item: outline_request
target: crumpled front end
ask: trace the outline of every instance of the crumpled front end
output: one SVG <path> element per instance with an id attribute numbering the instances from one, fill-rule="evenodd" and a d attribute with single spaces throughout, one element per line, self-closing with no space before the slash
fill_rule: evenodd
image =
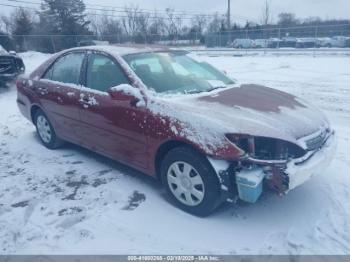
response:
<path id="1" fill-rule="evenodd" d="M 216 171 L 223 186 L 224 197 L 228 200 L 233 200 L 236 195 L 241 199 L 247 202 L 254 203 L 258 200 L 264 188 L 269 188 L 279 194 L 285 194 L 304 183 L 329 165 L 335 153 L 336 147 L 336 141 L 335 132 L 328 128 L 297 140 L 303 148 L 281 143 L 278 140 L 274 145 L 268 138 L 266 143 L 268 147 L 259 148 L 259 143 L 249 138 L 236 141 L 237 145 L 244 149 L 246 154 L 236 162 L 227 162 L 210 158 L 209 160 Z"/>
<path id="2" fill-rule="evenodd" d="M 302 157 L 297 159 L 293 159 L 289 161 L 284 165 L 280 167 L 276 166 L 270 174 L 270 182 L 271 188 L 281 193 L 285 193 L 301 185 L 310 179 L 313 175 L 317 174 L 321 171 L 328 167 L 335 153 L 336 147 L 336 139 L 334 131 L 329 133 L 326 138 L 320 146 L 312 149 L 306 153 L 306 155 Z M 277 181 L 282 180 L 278 178 L 285 178 L 286 182 L 282 187 Z M 274 179 L 278 179 L 275 182 Z"/>
<path id="3" fill-rule="evenodd" d="M 0 82 L 6 82 L 10 81 L 14 79 L 20 74 L 24 72 L 25 68 L 22 60 L 18 57 L 10 55 L 1 55 L 0 58 Z"/>

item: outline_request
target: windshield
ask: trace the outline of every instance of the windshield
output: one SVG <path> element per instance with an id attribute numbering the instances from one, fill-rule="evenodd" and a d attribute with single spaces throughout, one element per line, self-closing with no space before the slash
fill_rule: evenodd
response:
<path id="1" fill-rule="evenodd" d="M 155 90 L 158 93 L 197 93 L 209 91 L 219 88 L 223 88 L 234 83 L 233 81 L 220 71 L 209 64 L 204 62 L 198 62 L 182 52 L 158 52 L 156 53 L 147 53 L 127 55 L 123 57 L 132 69 L 148 88 Z"/>

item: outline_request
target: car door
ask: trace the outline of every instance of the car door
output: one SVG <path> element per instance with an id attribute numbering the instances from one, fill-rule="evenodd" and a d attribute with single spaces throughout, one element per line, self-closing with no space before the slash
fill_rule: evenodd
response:
<path id="1" fill-rule="evenodd" d="M 81 143 L 81 138 L 79 132 L 81 128 L 79 114 L 80 103 L 79 102 L 79 97 L 80 93 L 79 86 L 81 82 L 81 75 L 83 64 L 85 57 L 85 52 L 71 52 L 60 57 L 53 63 L 45 73 L 42 78 L 34 83 L 36 93 L 40 100 L 42 106 L 45 112 L 48 116 L 54 127 L 56 132 L 61 138 L 77 143 Z"/>
<path id="2" fill-rule="evenodd" d="M 137 107 L 130 101 L 126 100 L 120 101 L 112 98 L 107 91 L 109 88 L 123 84 L 130 84 L 130 81 L 117 61 L 112 57 L 102 53 L 92 53 L 88 55 L 86 66 L 85 88 L 81 91 L 80 98 L 81 105 L 80 110 L 80 118 L 85 127 L 81 131 L 85 145 L 93 150 L 104 154 L 120 161 L 136 167 L 144 168 L 147 163 L 145 155 L 146 149 L 146 138 L 143 126 L 146 119 L 146 110 L 142 107 Z"/>

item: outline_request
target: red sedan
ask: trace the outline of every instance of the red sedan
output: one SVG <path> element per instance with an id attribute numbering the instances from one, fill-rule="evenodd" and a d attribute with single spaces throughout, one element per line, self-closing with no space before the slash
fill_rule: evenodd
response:
<path id="1" fill-rule="evenodd" d="M 124 163 L 161 180 L 175 203 L 185 211 L 201 216 L 209 215 L 222 201 L 232 201 L 238 198 L 253 203 L 257 201 L 264 188 L 269 188 L 280 194 L 285 193 L 306 181 L 326 165 L 334 153 L 334 132 L 321 112 L 294 96 L 274 89 L 256 85 L 239 85 L 224 73 L 196 57 L 183 51 L 173 51 L 160 48 L 109 47 L 84 47 L 67 50 L 55 55 L 37 69 L 28 77 L 23 77 L 17 82 L 18 94 L 17 103 L 23 115 L 32 121 L 43 144 L 50 149 L 55 149 L 67 141 L 77 144 Z"/>

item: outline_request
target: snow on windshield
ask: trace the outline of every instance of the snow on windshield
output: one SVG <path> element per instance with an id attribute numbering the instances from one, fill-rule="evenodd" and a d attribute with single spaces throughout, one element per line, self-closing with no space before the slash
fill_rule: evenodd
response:
<path id="1" fill-rule="evenodd" d="M 213 88 L 224 87 L 234 83 L 233 81 L 217 69 L 205 62 L 197 62 L 182 52 L 158 52 L 156 53 L 147 53 L 131 54 L 123 56 L 124 59 L 135 73 L 149 89 L 153 89 L 158 93 L 198 93 L 208 91 Z"/>

